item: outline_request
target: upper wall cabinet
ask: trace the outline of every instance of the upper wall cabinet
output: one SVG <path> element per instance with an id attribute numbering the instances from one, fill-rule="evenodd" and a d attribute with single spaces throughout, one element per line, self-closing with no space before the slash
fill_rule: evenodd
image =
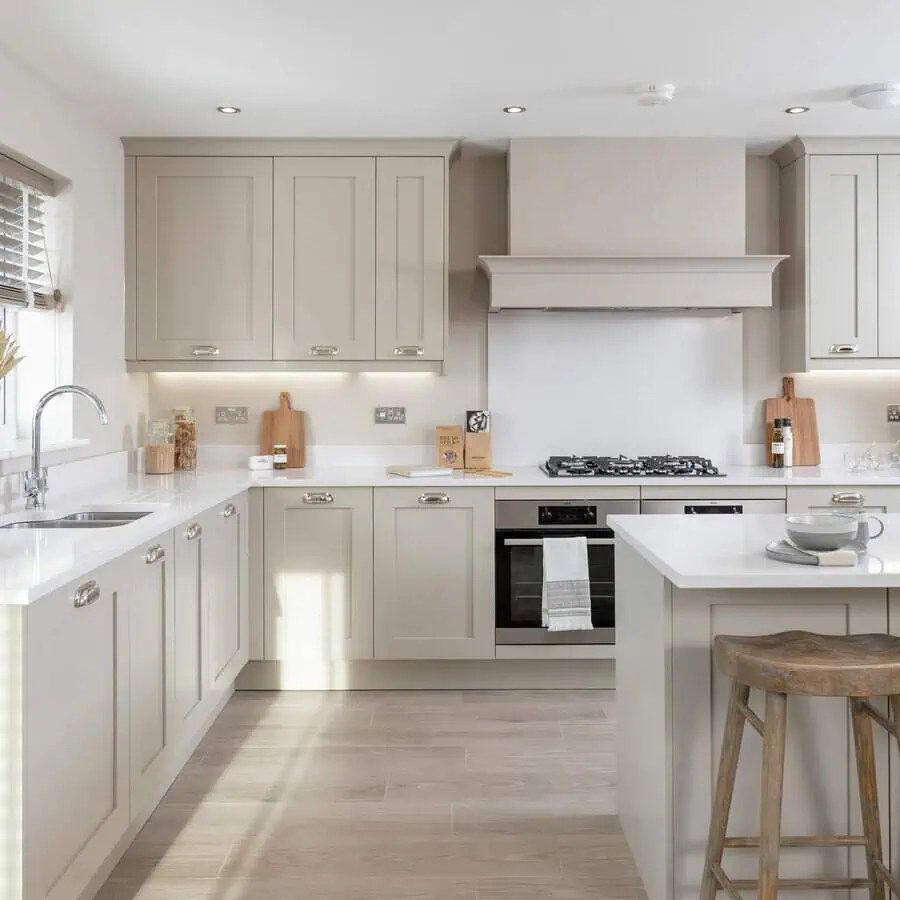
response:
<path id="1" fill-rule="evenodd" d="M 452 141 L 242 141 L 126 139 L 126 356 L 131 371 L 440 370 L 444 357 L 448 285 L 448 176 L 459 144 Z"/>
<path id="2" fill-rule="evenodd" d="M 783 369 L 790 372 L 830 369 L 900 368 L 900 211 L 900 141 L 885 139 L 796 139 L 774 154 L 781 167 L 781 249 L 791 256 L 782 267 L 781 297 Z"/>
<path id="3" fill-rule="evenodd" d="M 224 360 L 263 360 L 272 358 L 272 159 L 258 158 L 141 158 L 136 161 L 136 204 L 135 241 L 137 358 L 167 360 L 217 359 Z"/>

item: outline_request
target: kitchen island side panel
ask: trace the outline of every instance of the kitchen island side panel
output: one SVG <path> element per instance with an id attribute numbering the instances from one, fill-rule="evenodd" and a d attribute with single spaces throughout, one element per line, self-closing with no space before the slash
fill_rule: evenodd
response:
<path id="1" fill-rule="evenodd" d="M 650 900 L 668 900 L 672 894 L 673 842 L 672 825 L 672 705 L 671 584 L 630 546 L 621 540 L 616 543 L 616 658 L 618 793 L 620 819 Z"/>

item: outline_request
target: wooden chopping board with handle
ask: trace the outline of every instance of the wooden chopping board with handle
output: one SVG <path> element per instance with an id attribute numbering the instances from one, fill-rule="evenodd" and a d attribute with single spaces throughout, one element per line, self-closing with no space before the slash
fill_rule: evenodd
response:
<path id="1" fill-rule="evenodd" d="M 260 454 L 270 455 L 274 444 L 283 444 L 287 446 L 287 464 L 289 468 L 304 468 L 305 461 L 304 412 L 292 409 L 289 392 L 282 391 L 280 397 L 278 409 L 264 411 L 262 417 L 260 444 Z"/>
<path id="2" fill-rule="evenodd" d="M 797 398 L 794 392 L 794 378 L 790 376 L 783 376 L 783 397 L 769 398 L 765 401 L 766 438 L 766 452 L 767 462 L 771 464 L 772 459 L 771 448 L 772 436 L 775 418 L 788 418 L 792 419 L 793 443 L 793 466 L 818 466 L 821 461 L 815 401 L 809 398 Z"/>

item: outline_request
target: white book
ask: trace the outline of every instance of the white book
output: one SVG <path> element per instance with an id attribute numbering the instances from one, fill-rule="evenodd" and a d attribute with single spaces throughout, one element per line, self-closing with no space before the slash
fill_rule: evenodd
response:
<path id="1" fill-rule="evenodd" d="M 413 465 L 409 466 L 387 466 L 387 473 L 391 475 L 413 478 L 434 477 L 448 476 L 452 475 L 453 470 L 449 468 L 428 466 L 424 465 Z"/>

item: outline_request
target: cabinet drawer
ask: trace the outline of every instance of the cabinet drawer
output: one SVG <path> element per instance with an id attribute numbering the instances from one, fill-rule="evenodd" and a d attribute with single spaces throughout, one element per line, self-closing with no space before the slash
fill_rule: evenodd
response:
<path id="1" fill-rule="evenodd" d="M 861 507 L 871 512 L 887 513 L 900 511 L 900 486 L 869 486 L 851 485 L 846 486 L 812 487 L 789 487 L 787 494 L 788 513 L 818 512 L 834 512 L 856 509 Z"/>

